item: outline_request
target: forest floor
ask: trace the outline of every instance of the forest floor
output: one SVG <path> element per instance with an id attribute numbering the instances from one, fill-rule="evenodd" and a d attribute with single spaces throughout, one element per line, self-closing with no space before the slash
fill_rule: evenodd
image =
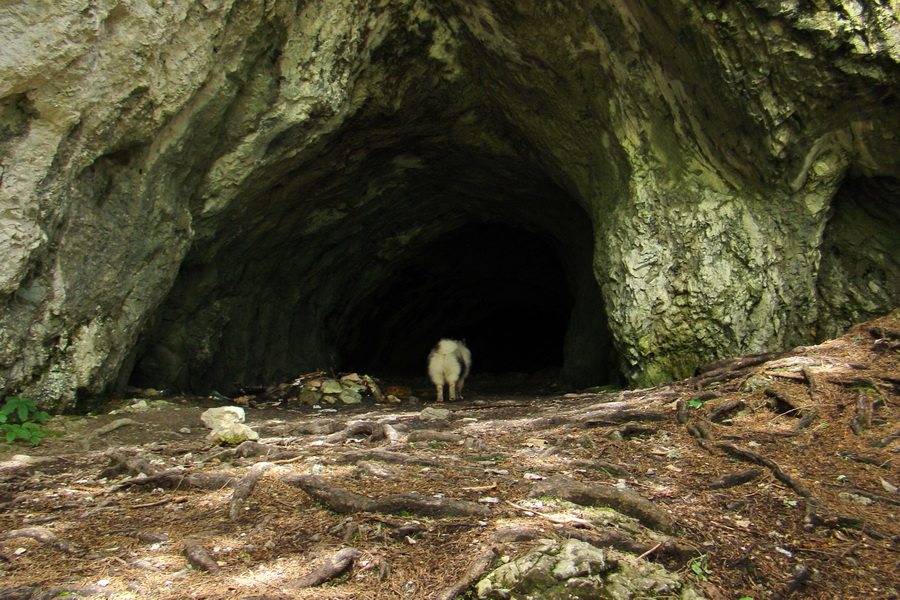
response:
<path id="1" fill-rule="evenodd" d="M 859 325 L 838 339 L 776 355 L 740 357 L 704 367 L 694 378 L 649 389 L 583 394 L 494 391 L 474 376 L 465 401 L 439 405 L 423 401 L 319 409 L 297 403 L 260 403 L 246 407 L 247 422 L 262 438 L 231 449 L 209 445 L 200 416 L 205 409 L 224 404 L 207 398 L 172 398 L 134 407 L 128 399 L 114 413 L 91 417 L 54 417 L 45 427 L 60 432 L 36 446 L 0 446 L 0 600 L 68 597 L 160 599 L 426 599 L 475 598 L 471 585 L 492 568 L 526 554 L 546 539 L 578 539 L 662 565 L 709 600 L 801 598 L 900 599 L 900 314 Z M 611 504 L 642 522 L 623 529 L 586 515 L 578 485 L 610 497 Z M 635 505 L 614 495 L 623 489 L 652 506 Z M 422 411 L 427 407 L 450 409 L 445 418 Z M 433 389 L 414 389 L 422 399 L 433 399 Z M 675 590 L 652 597 L 682 597 Z"/>

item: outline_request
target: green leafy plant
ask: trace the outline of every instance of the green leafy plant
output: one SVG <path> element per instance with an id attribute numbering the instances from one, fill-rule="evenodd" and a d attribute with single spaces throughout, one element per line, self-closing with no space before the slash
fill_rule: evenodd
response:
<path id="1" fill-rule="evenodd" d="M 0 411 L 0 433 L 8 444 L 20 439 L 30 442 L 36 446 L 47 433 L 41 427 L 49 418 L 49 414 L 43 411 L 39 411 L 31 399 L 22 397 L 12 396 L 7 399 L 5 404 Z"/>
<path id="2" fill-rule="evenodd" d="M 702 407 L 705 401 L 701 399 L 693 398 L 695 399 L 692 399 L 687 402 L 688 406 L 689 406 L 693 408 L 698 408 Z"/>
<path id="3" fill-rule="evenodd" d="M 712 572 L 707 565 L 707 555 L 705 554 L 691 560 L 688 565 L 689 567 L 701 580 L 706 581 L 707 577 L 706 575 Z"/>

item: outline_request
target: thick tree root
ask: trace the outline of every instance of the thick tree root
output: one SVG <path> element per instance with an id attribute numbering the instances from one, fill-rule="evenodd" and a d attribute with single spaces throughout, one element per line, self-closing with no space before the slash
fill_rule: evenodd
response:
<path id="1" fill-rule="evenodd" d="M 356 463 L 360 461 L 371 460 L 376 460 L 388 463 L 437 467 L 442 468 L 448 466 L 443 462 L 429 458 L 419 457 L 408 454 L 378 449 L 371 449 L 369 450 L 357 450 L 340 453 L 334 456 L 335 461 L 341 463 Z"/>
<path id="2" fill-rule="evenodd" d="M 153 485 L 165 489 L 183 489 L 194 488 L 218 490 L 234 484 L 235 477 L 226 473 L 190 473 L 180 469 L 161 470 L 144 459 L 128 457 L 118 449 L 107 454 L 110 464 L 100 475 L 107 478 L 111 478 L 126 474 L 137 476 L 121 483 L 117 489 L 121 489 L 131 486 Z"/>
<path id="3" fill-rule="evenodd" d="M 770 596 L 770 600 L 785 600 L 790 597 L 793 593 L 801 589 L 805 583 L 809 580 L 813 573 L 806 565 L 799 564 L 793 569 L 791 577 L 784 591 L 774 593 Z"/>
<path id="4" fill-rule="evenodd" d="M 94 586 L 85 586 L 71 585 L 55 586 L 48 588 L 43 588 L 36 586 L 23 585 L 0 589 L 0 600 L 53 600 L 57 598 L 80 598 L 104 593 L 103 588 Z"/>
<path id="5" fill-rule="evenodd" d="M 747 483 L 756 479 L 762 475 L 763 471 L 759 469 L 751 469 L 723 476 L 715 479 L 708 484 L 711 489 L 721 489 L 733 487 Z"/>
<path id="6" fill-rule="evenodd" d="M 869 447 L 880 448 L 885 448 L 896 439 L 900 438 L 900 430 L 897 430 L 888 435 L 881 439 L 871 443 Z"/>
<path id="7" fill-rule="evenodd" d="M 809 499 L 814 499 L 812 492 L 803 484 L 790 476 L 776 463 L 770 459 L 747 449 L 736 446 L 728 443 L 721 442 L 716 445 L 727 453 L 739 458 L 767 467 L 777 479 L 795 491 L 799 496 Z"/>
<path id="8" fill-rule="evenodd" d="M 369 512 L 389 514 L 400 514 L 407 513 L 433 517 L 486 516 L 490 513 L 488 508 L 474 502 L 422 496 L 416 493 L 401 493 L 374 499 L 345 489 L 330 485 L 322 477 L 307 474 L 285 476 L 281 480 L 286 484 L 300 488 L 314 500 L 323 504 L 329 509 L 341 514 L 347 514 L 357 512 Z"/>
<path id="9" fill-rule="evenodd" d="M 255 464 L 249 469 L 248 473 L 235 484 L 231 500 L 229 504 L 229 520 L 234 521 L 238 518 L 245 503 L 260 478 L 266 471 L 275 466 L 272 462 L 261 462 Z"/>
<path id="10" fill-rule="evenodd" d="M 675 526 L 671 517 L 645 498 L 633 491 L 595 484 L 585 484 L 562 475 L 556 475 L 534 485 L 530 493 L 531 498 L 550 495 L 585 506 L 604 505 L 636 518 L 647 527 L 668 533 L 674 532 Z"/>
<path id="11" fill-rule="evenodd" d="M 744 400 L 739 399 L 731 399 L 723 402 L 711 410 L 707 415 L 707 419 L 712 422 L 718 423 L 722 421 L 745 406 Z"/>
<path id="12" fill-rule="evenodd" d="M 30 527 L 10 531 L 0 534 L 0 540 L 4 540 L 25 537 L 53 547 L 67 554 L 76 555 L 81 553 L 77 546 L 66 540 L 58 538 L 53 532 L 41 527 Z"/>
<path id="13" fill-rule="evenodd" d="M 212 573 L 219 573 L 221 569 L 217 563 L 201 545 L 195 540 L 189 539 L 184 541 L 184 553 L 189 563 L 195 568 Z"/>
<path id="14" fill-rule="evenodd" d="M 292 588 L 302 588 L 318 586 L 327 581 L 339 576 L 351 566 L 353 562 L 362 556 L 361 552 L 354 548 L 344 548 L 329 558 L 325 564 L 312 572 L 288 584 L 287 587 Z"/>
<path id="15" fill-rule="evenodd" d="M 118 488 L 125 488 L 131 486 L 143 486 L 150 485 L 165 489 L 188 489 L 192 488 L 212 490 L 224 489 L 234 484 L 236 478 L 232 475 L 225 473 L 189 473 L 180 469 L 170 469 L 150 476 L 138 477 L 122 482 Z"/>
<path id="16" fill-rule="evenodd" d="M 657 543 L 640 542 L 620 531 L 613 529 L 607 529 L 599 531 L 589 531 L 577 528 L 565 527 L 559 533 L 566 538 L 574 538 L 600 548 L 611 548 L 638 556 L 647 555 L 651 553 L 656 556 L 675 559 L 678 563 L 683 563 L 703 553 L 697 549 L 681 544 L 671 538 L 667 538 Z"/>
<path id="17" fill-rule="evenodd" d="M 873 405 L 866 390 L 860 390 L 858 397 L 856 414 L 854 418 L 850 423 L 851 430 L 857 435 L 863 435 L 864 431 L 872 426 L 873 415 L 874 411 Z"/>

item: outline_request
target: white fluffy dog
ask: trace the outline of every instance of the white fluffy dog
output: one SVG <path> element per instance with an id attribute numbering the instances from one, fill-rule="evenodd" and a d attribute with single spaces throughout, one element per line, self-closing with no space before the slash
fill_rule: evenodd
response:
<path id="1" fill-rule="evenodd" d="M 437 390 L 437 402 L 444 402 L 444 386 L 448 386 L 450 402 L 462 398 L 462 390 L 471 365 L 471 353 L 463 341 L 447 339 L 441 339 L 435 347 L 429 354 L 428 361 L 428 373 Z"/>

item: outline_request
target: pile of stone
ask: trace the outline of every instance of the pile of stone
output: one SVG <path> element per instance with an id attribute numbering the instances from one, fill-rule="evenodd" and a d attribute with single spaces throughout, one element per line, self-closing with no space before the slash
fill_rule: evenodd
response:
<path id="1" fill-rule="evenodd" d="M 385 394 L 381 387 L 371 376 L 351 373 L 338 378 L 332 378 L 324 376 L 304 377 L 297 380 L 294 385 L 299 385 L 297 396 L 300 402 L 310 405 L 337 404 L 359 404 L 368 398 L 377 402 L 385 402 L 396 403 L 401 401 L 395 394 Z"/>
<path id="2" fill-rule="evenodd" d="M 236 406 L 226 406 L 208 409 L 201 416 L 201 420 L 212 432 L 206 437 L 212 444 L 236 445 L 248 441 L 254 441 L 259 439 L 259 434 L 244 423 L 245 419 L 245 413 L 243 408 Z"/>

